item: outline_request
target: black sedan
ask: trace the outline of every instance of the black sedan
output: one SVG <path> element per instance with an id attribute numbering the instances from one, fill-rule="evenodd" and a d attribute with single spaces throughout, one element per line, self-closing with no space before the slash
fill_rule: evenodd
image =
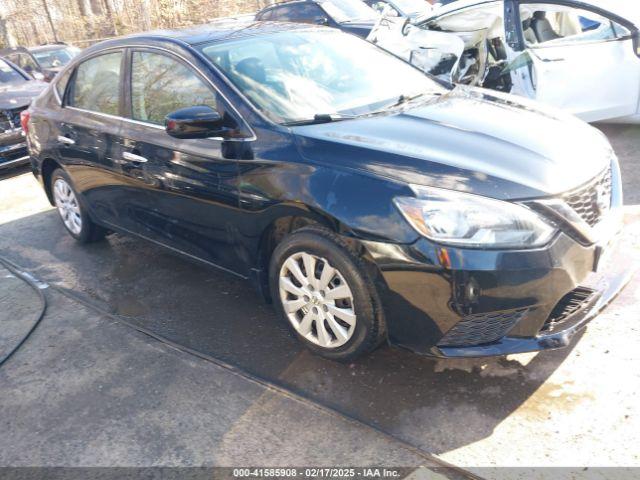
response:
<path id="1" fill-rule="evenodd" d="M 26 143 L 21 126 L 20 113 L 27 109 L 33 98 L 46 88 L 46 83 L 34 80 L 24 71 L 7 61 L 0 59 L 0 169 L 17 166 L 28 163 L 29 160 Z"/>
<path id="2" fill-rule="evenodd" d="M 623 285 L 604 289 L 606 257 L 621 225 L 621 178 L 617 159 L 605 136 L 578 119 L 504 95 L 439 83 L 399 59 L 354 36 L 329 28 L 272 22 L 240 24 L 228 21 L 190 30 L 154 33 L 113 40 L 91 47 L 72 62 L 28 111 L 27 126 L 33 169 L 69 233 L 81 243 L 99 240 L 111 231 L 133 235 L 251 281 L 273 303 L 298 338 L 313 351 L 331 359 L 350 360 L 388 340 L 417 352 L 445 357 L 497 355 L 562 347 Z"/>
<path id="3" fill-rule="evenodd" d="M 379 17 L 378 13 L 360 0 L 290 0 L 267 7 L 256 14 L 255 19 L 259 21 L 276 21 L 305 23 L 328 26 L 366 38 L 374 27 Z"/>

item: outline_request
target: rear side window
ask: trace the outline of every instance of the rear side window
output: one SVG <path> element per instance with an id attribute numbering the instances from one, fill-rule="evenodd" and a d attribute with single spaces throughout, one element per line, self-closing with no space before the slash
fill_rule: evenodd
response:
<path id="1" fill-rule="evenodd" d="M 122 52 L 117 52 L 92 58 L 80 64 L 77 69 L 74 82 L 70 94 L 68 105 L 86 110 L 113 115 L 119 115 L 120 87 L 120 76 Z"/>
<path id="2" fill-rule="evenodd" d="M 216 98 L 214 93 L 194 71 L 180 62 L 165 55 L 146 52 L 133 52 L 131 85 L 132 117 L 136 120 L 163 125 L 167 115 L 181 108 L 206 105 L 216 110 Z"/>

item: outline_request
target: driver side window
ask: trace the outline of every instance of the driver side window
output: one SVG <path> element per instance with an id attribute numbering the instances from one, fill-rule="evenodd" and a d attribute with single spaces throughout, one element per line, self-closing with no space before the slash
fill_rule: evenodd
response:
<path id="1" fill-rule="evenodd" d="M 561 5 L 538 3 L 537 4 L 520 4 L 520 16 L 523 26 L 523 33 L 525 41 L 528 47 L 566 45 L 608 41 L 623 37 L 630 34 L 629 30 L 607 18 L 591 11 Z"/>
<path id="2" fill-rule="evenodd" d="M 132 64 L 131 87 L 132 119 L 160 125 L 164 125 L 165 117 L 177 109 L 197 106 L 208 106 L 216 110 L 217 104 L 215 94 L 196 73 L 182 63 L 163 54 L 137 51 L 133 53 Z"/>

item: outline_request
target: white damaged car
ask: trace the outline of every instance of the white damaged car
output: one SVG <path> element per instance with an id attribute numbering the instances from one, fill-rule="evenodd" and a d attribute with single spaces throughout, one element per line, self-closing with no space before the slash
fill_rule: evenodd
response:
<path id="1" fill-rule="evenodd" d="M 461 0 L 434 10 L 431 14 L 413 22 L 384 15 L 369 35 L 369 40 L 431 74 L 451 82 L 488 88 L 527 97 L 568 111 L 589 122 L 606 121 L 640 124 L 640 45 L 639 41 L 640 3 L 636 0 L 550 0 L 542 1 L 520 0 Z"/>

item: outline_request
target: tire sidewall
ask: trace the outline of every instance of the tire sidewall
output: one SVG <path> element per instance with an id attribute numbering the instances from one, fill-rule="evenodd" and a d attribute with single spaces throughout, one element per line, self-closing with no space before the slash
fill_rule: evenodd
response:
<path id="1" fill-rule="evenodd" d="M 269 271 L 269 283 L 274 304 L 279 314 L 288 325 L 291 331 L 307 348 L 324 357 L 340 361 L 348 361 L 372 349 L 378 334 L 374 304 L 365 278 L 366 272 L 362 271 L 352 258 L 352 254 L 345 248 L 320 234 L 310 231 L 301 231 L 292 234 L 281 243 L 275 250 L 271 259 Z M 311 342 L 298 333 L 288 318 L 281 301 L 279 287 L 279 280 L 280 270 L 284 261 L 292 255 L 302 251 L 309 253 L 327 260 L 331 266 L 339 271 L 347 283 L 353 296 L 354 308 L 357 317 L 355 330 L 347 343 L 339 347 L 331 349 L 324 348 Z"/>
<path id="2" fill-rule="evenodd" d="M 65 171 L 61 169 L 56 169 L 51 176 L 51 183 L 50 187 L 53 194 L 54 190 L 54 186 L 57 179 L 61 179 L 65 181 L 72 190 L 77 200 L 81 215 L 82 227 L 80 233 L 76 234 L 69 229 L 60 216 L 59 211 L 58 214 L 66 231 L 75 239 L 80 242 L 83 243 L 89 242 L 91 238 L 91 220 L 88 215 L 83 201 L 71 179 Z"/>

